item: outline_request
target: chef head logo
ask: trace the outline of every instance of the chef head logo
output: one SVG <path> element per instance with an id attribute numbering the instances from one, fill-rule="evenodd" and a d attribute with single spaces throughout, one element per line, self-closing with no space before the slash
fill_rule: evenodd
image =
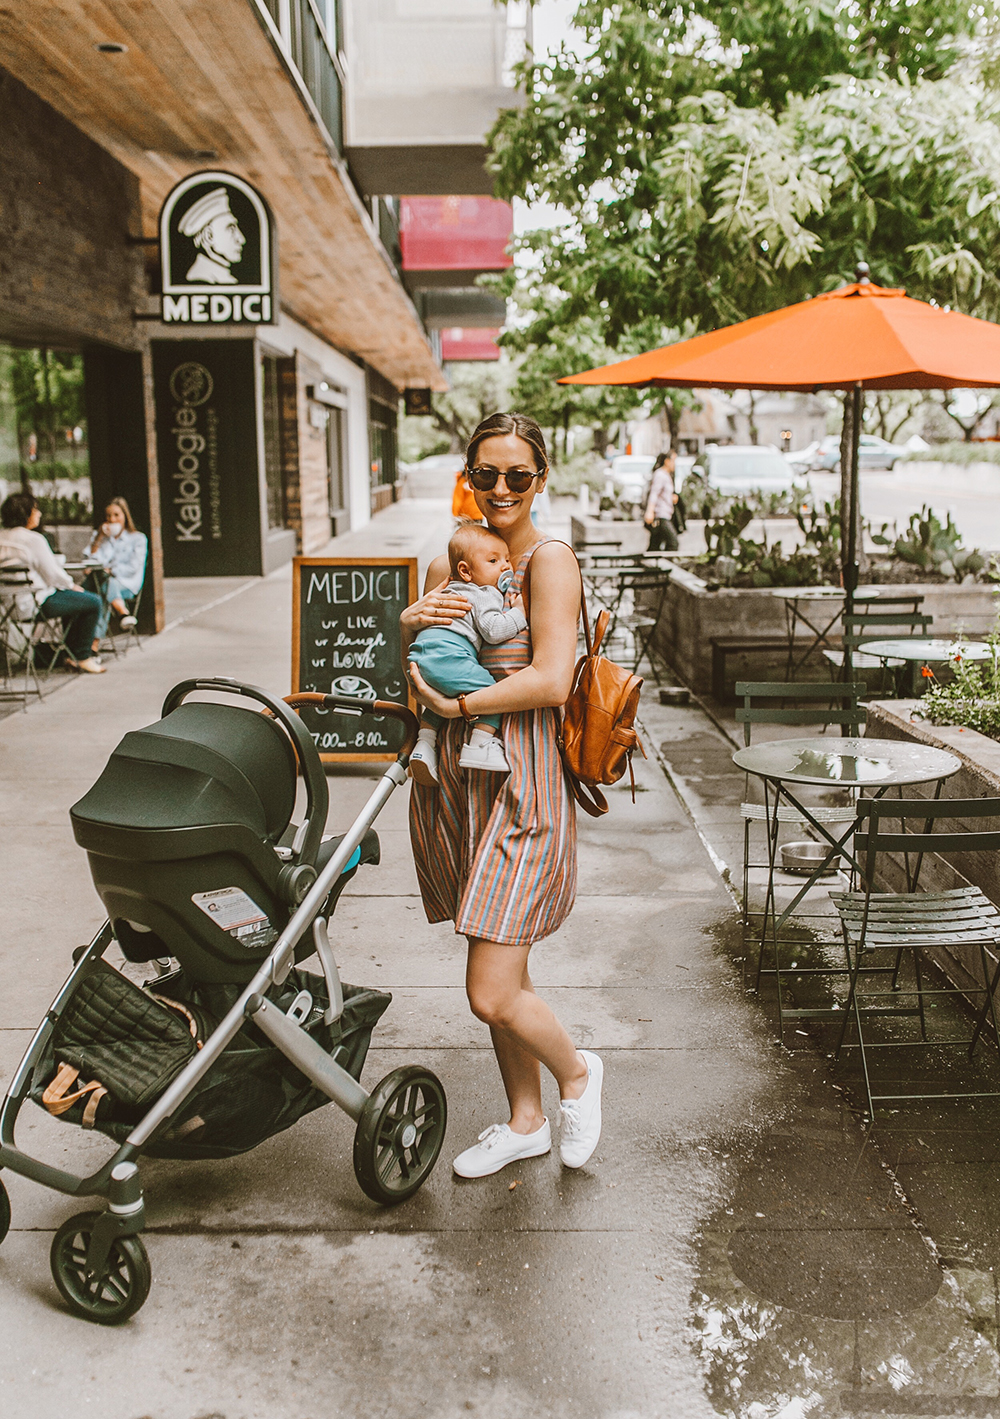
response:
<path id="1" fill-rule="evenodd" d="M 274 254 L 273 224 L 267 204 L 254 188 L 236 175 L 222 172 L 200 172 L 182 180 L 167 197 L 160 215 L 160 244 L 163 302 L 162 317 L 166 323 L 203 324 L 269 323 L 276 318 L 277 304 L 273 284 Z"/>
<path id="2" fill-rule="evenodd" d="M 246 239 L 230 207 L 229 195 L 225 187 L 217 187 L 196 201 L 186 212 L 178 224 L 180 235 L 193 239 L 198 254 L 186 275 L 186 280 L 193 283 L 238 284 L 237 277 L 232 274 L 232 267 L 240 262 Z"/>

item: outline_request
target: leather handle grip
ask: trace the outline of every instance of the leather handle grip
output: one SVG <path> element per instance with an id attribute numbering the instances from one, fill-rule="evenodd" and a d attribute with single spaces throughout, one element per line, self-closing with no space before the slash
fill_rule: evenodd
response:
<path id="1" fill-rule="evenodd" d="M 419 727 L 416 716 L 408 707 L 395 702 L 375 700 L 360 697 L 326 694 L 318 692 L 301 692 L 284 698 L 286 703 L 293 708 L 308 705 L 320 705 L 324 708 L 394 718 L 404 725 L 406 736 L 399 754 L 400 759 L 408 759 L 416 744 Z"/>

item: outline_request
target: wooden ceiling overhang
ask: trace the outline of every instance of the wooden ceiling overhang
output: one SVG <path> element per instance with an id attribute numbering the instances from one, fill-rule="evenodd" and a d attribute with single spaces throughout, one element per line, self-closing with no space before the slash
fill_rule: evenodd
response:
<path id="1" fill-rule="evenodd" d="M 251 0 L 45 0 L 0 1 L 0 64 L 138 176 L 142 187 L 144 235 L 155 236 L 160 205 L 174 184 L 188 174 L 209 167 L 230 170 L 249 180 L 270 201 L 278 224 L 281 301 L 288 312 L 338 348 L 363 358 L 396 386 L 448 388 L 412 304 L 374 233 L 372 221 Z M 125 53 L 102 53 L 97 44 L 126 45 Z"/>

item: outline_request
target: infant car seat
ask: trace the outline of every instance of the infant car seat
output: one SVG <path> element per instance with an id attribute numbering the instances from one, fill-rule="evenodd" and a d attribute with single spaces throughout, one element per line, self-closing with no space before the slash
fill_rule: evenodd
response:
<path id="1" fill-rule="evenodd" d="M 328 808 L 326 778 L 311 736 L 293 710 L 263 692 L 251 692 L 272 710 L 271 716 L 236 705 L 180 701 L 187 684 L 173 691 L 158 722 L 124 736 L 96 783 L 70 810 L 76 841 L 87 853 L 93 879 L 125 957 L 136 962 L 174 956 L 191 981 L 241 985 L 249 981 L 340 840 L 321 841 Z M 360 861 L 378 862 L 378 837 L 372 830 L 332 892 L 326 913 Z M 308 793 L 305 820 L 299 828 L 292 824 L 299 761 Z M 314 950 L 309 937 L 301 942 L 300 960 Z"/>

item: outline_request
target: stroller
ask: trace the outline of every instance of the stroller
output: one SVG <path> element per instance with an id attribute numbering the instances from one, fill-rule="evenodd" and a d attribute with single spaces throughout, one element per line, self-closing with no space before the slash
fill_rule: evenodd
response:
<path id="1" fill-rule="evenodd" d="M 328 921 L 344 887 L 362 863 L 379 863 L 379 842 L 370 826 L 404 776 L 418 728 L 413 713 L 398 704 L 311 692 L 282 700 L 233 679 L 187 679 L 169 692 L 159 722 L 125 736 L 92 789 L 70 811 L 75 834 L 109 918 L 92 942 L 74 952 L 74 965 L 27 1049 L 0 1110 L 0 1166 L 69 1195 L 107 1197 L 107 1210 L 75 1215 L 57 1231 L 50 1254 L 54 1282 L 73 1312 L 104 1325 L 121 1323 L 143 1306 L 152 1278 L 143 1241 L 144 1206 L 137 1161 L 144 1154 L 166 1158 L 219 1158 L 246 1151 L 332 1100 L 357 1122 L 352 1159 L 358 1182 L 370 1199 L 389 1205 L 412 1196 L 432 1171 L 444 1140 L 447 1112 L 444 1090 L 434 1073 L 414 1065 L 394 1069 L 369 1095 L 359 1082 L 373 1029 L 392 996 L 341 982 L 328 935 Z M 346 834 L 323 841 L 329 801 L 326 777 L 311 735 L 294 710 L 307 703 L 344 714 L 394 717 L 404 725 L 405 743 Z M 105 1134 L 119 1145 L 111 1158 L 90 1177 L 79 1177 L 30 1157 L 14 1145 L 16 1117 L 28 1097 L 58 1118 Z M 128 962 L 150 966 L 156 975 L 141 988 L 102 959 L 114 940 Z M 10 1199 L 0 1181 L 0 1242 L 11 1225 Z M 304 782 L 306 803 L 302 824 L 292 823 L 299 772 Z M 315 953 L 323 973 L 313 975 L 298 964 Z M 188 699 L 195 691 L 227 696 L 228 703 Z M 238 695 L 264 710 L 230 702 Z"/>

